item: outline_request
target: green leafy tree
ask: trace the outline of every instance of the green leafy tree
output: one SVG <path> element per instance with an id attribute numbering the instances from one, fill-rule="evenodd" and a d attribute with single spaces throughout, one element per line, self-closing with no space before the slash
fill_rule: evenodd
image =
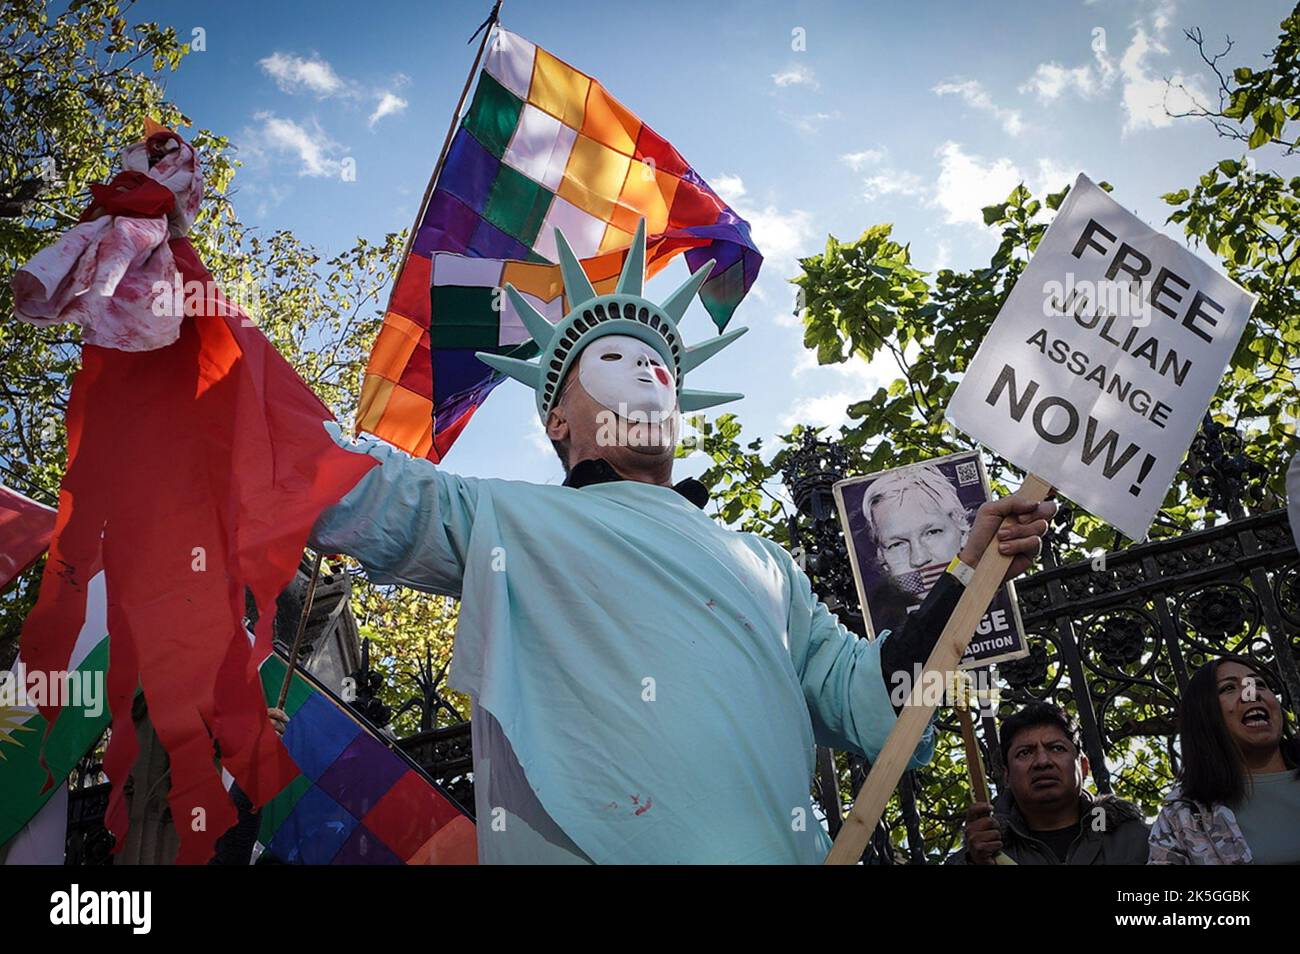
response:
<path id="1" fill-rule="evenodd" d="M 1276 498 L 1282 496 L 1285 465 L 1297 448 L 1296 428 L 1300 405 L 1297 377 L 1300 372 L 1300 271 L 1300 181 L 1294 155 L 1298 142 L 1294 122 L 1300 110 L 1300 10 L 1298 6 L 1282 23 L 1278 41 L 1263 68 L 1238 67 L 1227 75 L 1218 64 L 1232 48 L 1230 39 L 1223 52 L 1210 56 L 1200 30 L 1185 31 L 1219 84 L 1219 107 L 1200 107 L 1182 115 L 1207 119 L 1225 139 L 1245 143 L 1247 152 L 1241 159 L 1224 159 L 1207 170 L 1192 187 L 1169 192 L 1163 198 L 1174 208 L 1168 220 L 1182 225 L 1190 241 L 1220 258 L 1229 276 L 1259 298 L 1213 408 L 1216 417 L 1241 429 L 1247 438 L 1246 454 L 1267 466 L 1269 485 Z"/>
<path id="2" fill-rule="evenodd" d="M 1192 104 L 1187 110 L 1169 114 L 1178 118 L 1198 118 L 1208 120 L 1222 137 L 1243 142 L 1251 151 L 1269 145 L 1281 147 L 1288 156 L 1296 150 L 1297 142 L 1295 128 L 1291 125 L 1300 113 L 1300 11 L 1299 5 L 1283 20 L 1277 43 L 1261 70 L 1242 65 L 1226 73 L 1220 64 L 1232 52 L 1233 42 L 1227 37 L 1223 51 L 1213 54 L 1207 52 L 1204 34 L 1198 27 L 1185 30 L 1185 36 L 1194 45 L 1214 80 L 1217 103 L 1211 106 L 1181 84 L 1176 87 L 1183 95 L 1178 98 Z"/>

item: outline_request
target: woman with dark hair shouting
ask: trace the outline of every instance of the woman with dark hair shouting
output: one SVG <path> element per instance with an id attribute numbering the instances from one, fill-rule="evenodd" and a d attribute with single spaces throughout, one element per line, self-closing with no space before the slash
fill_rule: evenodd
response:
<path id="1" fill-rule="evenodd" d="M 1150 864 L 1300 864 L 1300 751 L 1266 669 L 1246 657 L 1227 655 L 1203 665 L 1191 678 L 1185 692 L 1180 714 L 1180 743 L 1182 766 L 1179 781 L 1167 798 L 1150 834 Z"/>

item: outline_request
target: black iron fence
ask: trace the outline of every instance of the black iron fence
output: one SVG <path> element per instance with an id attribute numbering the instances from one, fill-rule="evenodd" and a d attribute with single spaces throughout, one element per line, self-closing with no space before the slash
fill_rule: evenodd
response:
<path id="1" fill-rule="evenodd" d="M 1081 723 L 1097 786 L 1104 792 L 1114 788 L 1104 755 L 1126 739 L 1143 737 L 1161 740 L 1176 770 L 1179 756 L 1173 744 L 1178 702 L 1192 672 L 1209 659 L 1231 652 L 1253 658 L 1275 671 L 1283 688 L 1284 705 L 1300 717 L 1300 563 L 1284 510 L 1241 518 L 1212 528 L 1059 566 L 1049 545 L 1044 570 L 1017 585 L 1022 614 L 1030 638 L 1031 656 L 1000 667 L 1010 703 L 1067 696 Z"/>
<path id="2" fill-rule="evenodd" d="M 1153 812 L 1178 769 L 1176 709 L 1191 673 L 1207 660 L 1229 652 L 1254 658 L 1277 674 L 1285 708 L 1300 718 L 1300 562 L 1284 510 L 1248 515 L 1245 506 L 1262 498 L 1263 469 L 1246 458 L 1236 433 L 1207 419 L 1184 466 L 1190 483 L 1211 508 L 1232 519 L 1211 528 L 1060 563 L 1061 529 L 1071 523 L 1064 513 L 1045 543 L 1042 571 L 1016 582 L 1030 656 L 998 666 L 1001 715 L 1034 700 L 1054 701 L 1078 718 L 1096 789 L 1120 794 Z M 790 537 L 819 593 L 848 627 L 862 634 L 862 618 L 830 487 L 846 475 L 844 454 L 810 435 L 792 455 L 784 475 L 799 513 L 790 520 Z M 960 812 L 947 802 L 970 798 L 963 785 L 943 790 L 942 805 L 918 804 L 918 795 L 935 779 L 923 771 L 904 774 L 896 802 L 863 859 L 871 863 L 934 861 L 957 843 Z M 861 759 L 819 752 L 816 793 L 833 833 L 866 774 Z M 994 783 L 1002 778 L 996 719 L 982 719 L 981 746 Z M 940 719 L 941 727 L 955 733 L 956 725 Z"/>

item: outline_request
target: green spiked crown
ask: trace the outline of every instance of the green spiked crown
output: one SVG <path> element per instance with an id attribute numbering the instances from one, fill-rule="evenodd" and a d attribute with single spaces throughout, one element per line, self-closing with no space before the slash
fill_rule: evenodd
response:
<path id="1" fill-rule="evenodd" d="M 555 233 L 569 312 L 554 325 L 508 283 L 504 289 L 540 352 L 537 362 L 477 351 L 476 356 L 492 368 L 534 389 L 538 412 L 544 424 L 559 395 L 560 385 L 575 359 L 588 344 L 603 336 L 617 334 L 635 337 L 655 349 L 674 372 L 679 410 L 685 413 L 740 399 L 744 395 L 683 389 L 684 376 L 748 331 L 742 327 L 690 347 L 684 345 L 677 324 L 716 262 L 707 261 L 660 305 L 642 297 L 645 263 L 645 219 L 639 224 L 614 293 L 598 296 L 573 251 L 558 228 Z"/>

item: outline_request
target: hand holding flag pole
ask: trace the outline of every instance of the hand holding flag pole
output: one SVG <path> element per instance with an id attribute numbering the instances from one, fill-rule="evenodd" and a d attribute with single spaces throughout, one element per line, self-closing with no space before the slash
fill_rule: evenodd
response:
<path id="1" fill-rule="evenodd" d="M 927 701 L 924 687 L 930 684 L 929 673 L 945 674 L 956 671 L 964 651 L 1013 561 L 1013 555 L 1001 553 L 996 535 L 986 547 L 970 581 L 933 649 L 900 714 L 841 828 L 827 859 L 826 864 L 855 864 L 860 858 L 936 707 L 934 701 Z M 1013 497 L 1024 503 L 1038 504 L 1047 499 L 1053 490 L 1050 483 L 1030 473 Z"/>

